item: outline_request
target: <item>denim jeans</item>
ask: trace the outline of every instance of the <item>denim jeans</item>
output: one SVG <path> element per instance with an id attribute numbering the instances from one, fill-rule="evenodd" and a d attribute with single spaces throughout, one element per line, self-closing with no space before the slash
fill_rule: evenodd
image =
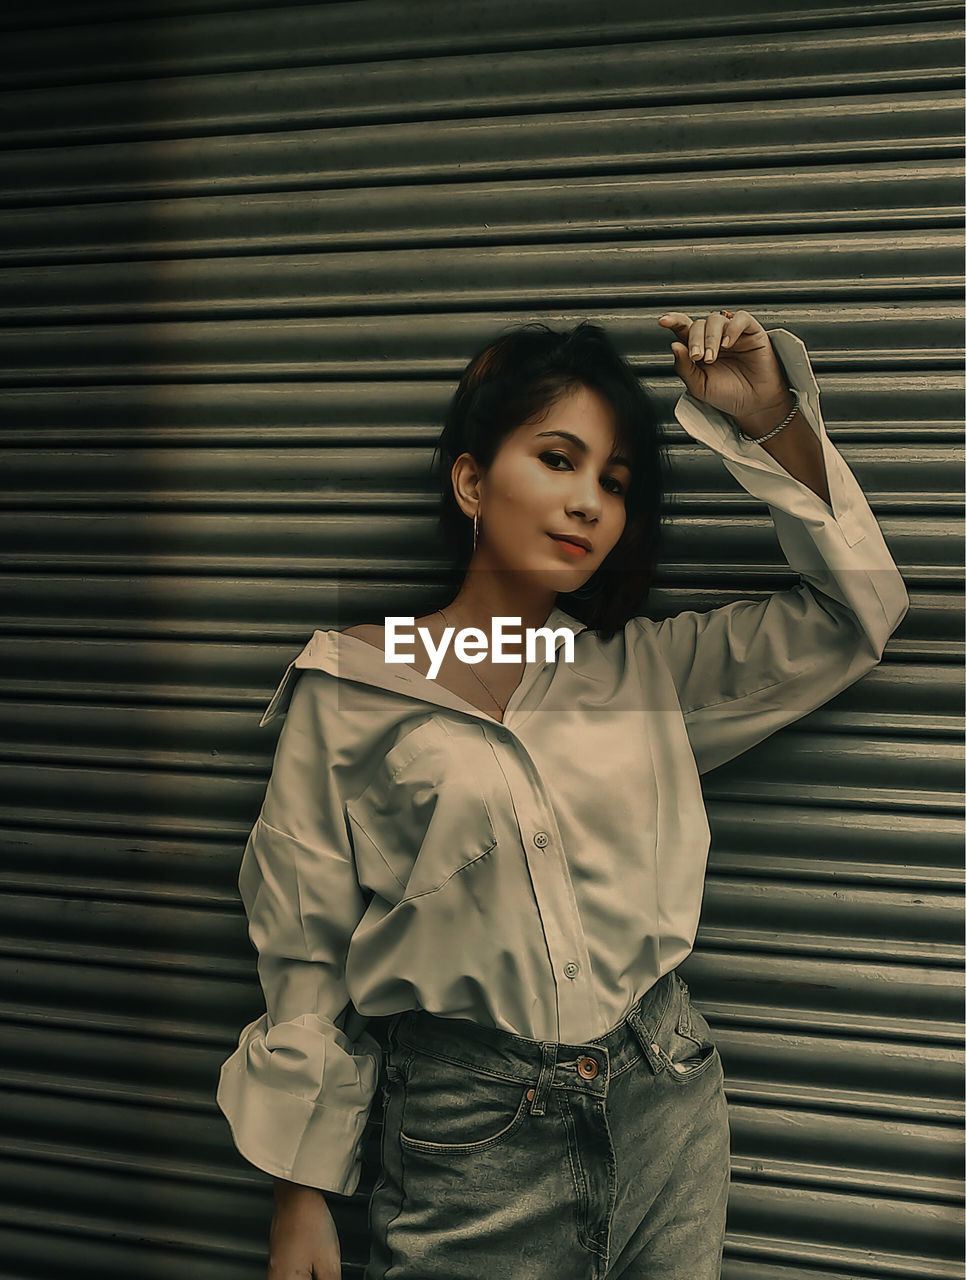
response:
<path id="1" fill-rule="evenodd" d="M 398 1015 L 389 1025 L 381 1174 L 370 1202 L 371 1256 L 364 1280 L 551 1280 L 644 1280 L 719 1280 L 730 1173 L 730 1135 L 721 1061 L 706 1021 L 691 1004 L 686 985 L 674 970 L 661 977 L 614 1030 L 581 1046 L 542 1042 L 419 1011 Z"/>

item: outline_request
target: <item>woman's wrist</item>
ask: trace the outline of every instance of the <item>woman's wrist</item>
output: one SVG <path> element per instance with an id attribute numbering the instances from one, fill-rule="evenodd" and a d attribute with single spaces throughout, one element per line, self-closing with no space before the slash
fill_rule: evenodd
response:
<path id="1" fill-rule="evenodd" d="M 782 396 L 766 405 L 757 408 L 752 412 L 734 420 L 738 430 L 747 436 L 755 438 L 761 437 L 769 433 L 793 411 L 797 403 L 796 396 L 787 388 Z"/>
<path id="2" fill-rule="evenodd" d="M 294 1200 L 312 1200 L 325 1199 L 325 1192 L 318 1188 L 296 1183 L 277 1177 L 273 1177 L 276 1201 L 283 1201 L 287 1203 Z"/>

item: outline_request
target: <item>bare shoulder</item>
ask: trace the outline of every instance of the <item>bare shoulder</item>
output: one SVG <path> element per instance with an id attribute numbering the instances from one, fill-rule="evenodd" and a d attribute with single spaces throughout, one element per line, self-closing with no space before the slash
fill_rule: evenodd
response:
<path id="1" fill-rule="evenodd" d="M 384 652 L 385 648 L 385 627 L 377 624 L 360 624 L 344 630 L 341 634 L 349 636 L 354 636 L 363 640 Z"/>

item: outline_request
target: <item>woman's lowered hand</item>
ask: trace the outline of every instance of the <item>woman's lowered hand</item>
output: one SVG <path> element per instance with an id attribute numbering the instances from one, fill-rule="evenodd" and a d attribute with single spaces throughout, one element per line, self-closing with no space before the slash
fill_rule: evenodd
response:
<path id="1" fill-rule="evenodd" d="M 276 1177 L 274 1211 L 271 1226 L 267 1280 L 341 1280 L 341 1254 L 337 1231 L 323 1192 L 315 1188 L 291 1183 Z"/>

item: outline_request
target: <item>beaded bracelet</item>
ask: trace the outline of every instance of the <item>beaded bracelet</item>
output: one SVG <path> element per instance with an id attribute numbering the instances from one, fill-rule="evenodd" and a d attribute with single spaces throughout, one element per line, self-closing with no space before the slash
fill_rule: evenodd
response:
<path id="1" fill-rule="evenodd" d="M 800 405 L 800 393 L 794 389 L 790 389 L 795 401 L 795 405 L 788 415 L 774 428 L 766 434 L 757 437 L 746 434 L 736 425 L 736 432 L 740 439 L 760 444 L 776 435 L 786 427 L 799 409 Z"/>

